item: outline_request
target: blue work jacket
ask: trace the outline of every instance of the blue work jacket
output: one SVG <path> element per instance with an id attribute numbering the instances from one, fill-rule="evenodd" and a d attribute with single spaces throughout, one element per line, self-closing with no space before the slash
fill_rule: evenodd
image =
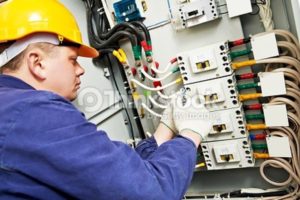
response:
<path id="1" fill-rule="evenodd" d="M 110 140 L 105 132 L 97 130 L 95 125 L 87 121 L 82 113 L 77 110 L 70 102 L 62 97 L 51 92 L 36 90 L 21 80 L 7 75 L 0 75 L 0 199 L 8 200 L 13 199 L 47 199 L 51 200 L 72 199 L 92 200 L 96 199 L 111 200 L 139 200 L 143 199 L 148 200 L 178 200 L 182 198 L 191 180 L 196 158 L 196 149 L 194 144 L 186 138 L 178 137 L 167 142 L 158 147 L 156 141 L 152 138 L 142 141 L 135 150 L 123 143 Z"/>

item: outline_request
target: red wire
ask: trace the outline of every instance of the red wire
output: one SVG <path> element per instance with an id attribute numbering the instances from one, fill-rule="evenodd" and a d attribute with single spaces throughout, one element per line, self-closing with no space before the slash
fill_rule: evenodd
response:
<path id="1" fill-rule="evenodd" d="M 233 45 L 236 46 L 244 44 L 244 39 L 241 39 L 233 41 Z"/>
<path id="2" fill-rule="evenodd" d="M 251 104 L 253 105 L 248 105 L 244 106 L 244 109 L 249 110 L 261 110 L 262 108 L 262 104 Z"/>
<path id="3" fill-rule="evenodd" d="M 258 74 L 250 73 L 245 73 L 247 74 L 238 75 L 235 77 L 239 80 L 248 79 L 252 79 L 258 76 L 256 75 Z"/>

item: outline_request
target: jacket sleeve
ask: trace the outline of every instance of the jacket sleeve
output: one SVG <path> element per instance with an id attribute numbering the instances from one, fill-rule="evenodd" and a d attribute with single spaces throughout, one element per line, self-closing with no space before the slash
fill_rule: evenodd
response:
<path id="1" fill-rule="evenodd" d="M 65 100 L 53 95 L 44 95 L 43 98 L 23 104 L 24 108 L 16 121 L 11 133 L 7 139 L 7 145 L 4 156 L 5 165 L 50 187 L 79 199 L 131 199 L 153 199 L 176 200 L 182 198 L 191 180 L 196 158 L 196 148 L 192 142 L 182 137 L 178 137 L 167 142 L 158 147 L 153 137 L 143 142 L 134 150 L 124 143 L 111 141 L 104 131 L 97 131 L 96 126 L 88 122 L 74 106 Z"/>

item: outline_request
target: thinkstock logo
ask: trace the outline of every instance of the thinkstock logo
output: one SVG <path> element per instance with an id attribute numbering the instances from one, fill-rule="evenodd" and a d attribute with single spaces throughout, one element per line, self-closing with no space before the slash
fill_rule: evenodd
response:
<path id="1" fill-rule="evenodd" d="M 160 107 L 157 107 L 158 104 L 166 107 L 170 104 L 174 108 L 185 110 L 190 113 L 183 114 L 184 112 L 177 116 L 179 118 L 195 118 L 195 114 L 199 119 L 207 119 L 213 116 L 212 115 L 208 116 L 207 115 L 206 107 L 207 109 L 209 105 L 209 111 L 210 109 L 218 105 L 213 103 L 209 104 L 205 104 L 204 95 L 194 94 L 182 92 L 175 91 L 173 97 L 168 99 L 164 98 L 160 95 L 155 92 L 151 93 L 147 93 L 147 95 L 140 94 L 133 99 L 133 96 L 125 94 L 120 95 L 117 91 L 113 90 L 101 90 L 95 87 L 85 87 L 79 91 L 77 99 L 77 103 L 81 110 L 86 113 L 94 113 L 98 111 L 102 110 L 111 105 L 118 108 L 122 107 L 130 109 L 135 107 L 137 105 L 139 110 L 141 107 L 142 103 L 146 105 L 151 109 L 158 113 L 162 116 L 164 108 Z M 152 118 L 151 113 L 145 113 L 149 119 Z M 149 100 L 149 95 L 151 95 L 151 100 Z"/>

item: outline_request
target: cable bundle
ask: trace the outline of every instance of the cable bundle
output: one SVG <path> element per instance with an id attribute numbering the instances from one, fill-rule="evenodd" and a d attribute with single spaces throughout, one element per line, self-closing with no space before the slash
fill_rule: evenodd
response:
<path id="1" fill-rule="evenodd" d="M 261 133 L 250 134 L 250 138 L 254 141 L 263 140 L 268 136 L 288 137 L 292 154 L 292 158 L 288 159 L 280 158 L 272 158 L 266 153 L 267 147 L 264 143 L 253 144 L 253 149 L 257 151 L 254 155 L 257 159 L 266 159 L 260 166 L 260 172 L 263 178 L 269 183 L 280 188 L 284 187 L 288 188 L 290 192 L 281 196 L 276 196 L 261 198 L 269 200 L 279 199 L 298 199 L 300 195 L 300 149 L 299 145 L 300 139 L 300 90 L 299 86 L 300 80 L 300 45 L 296 37 L 289 32 L 284 30 L 274 30 L 268 32 L 273 32 L 277 37 L 277 43 L 281 53 L 279 57 L 259 60 L 250 60 L 232 63 L 232 67 L 237 70 L 243 67 L 256 65 L 257 64 L 263 64 L 266 72 L 283 72 L 285 77 L 286 94 L 284 95 L 268 98 L 269 104 L 274 105 L 284 104 L 287 105 L 288 113 L 289 127 L 267 127 L 263 124 L 248 124 L 247 126 L 249 130 L 257 130 L 266 129 Z M 260 88 L 258 77 L 256 73 L 247 73 L 247 74 L 236 75 L 237 80 L 251 80 L 255 81 L 251 83 L 241 84 L 237 85 L 238 90 L 245 90 L 251 88 L 259 89 Z M 286 171 L 289 175 L 288 179 L 282 182 L 276 182 L 267 177 L 265 173 L 268 169 L 268 167 L 280 168 Z M 245 101 L 253 99 L 257 99 L 261 97 L 261 93 L 253 93 L 251 94 L 244 94 L 240 95 L 240 100 Z M 257 111 L 262 109 L 262 104 L 252 104 L 243 106 L 246 111 L 255 110 Z M 246 115 L 247 121 L 256 120 L 264 120 L 263 113 L 257 114 Z M 250 51 L 245 52 L 239 55 L 231 53 L 233 58 L 245 55 L 250 55 Z M 238 45 L 245 44 L 245 42 L 231 42 L 232 47 Z"/>

